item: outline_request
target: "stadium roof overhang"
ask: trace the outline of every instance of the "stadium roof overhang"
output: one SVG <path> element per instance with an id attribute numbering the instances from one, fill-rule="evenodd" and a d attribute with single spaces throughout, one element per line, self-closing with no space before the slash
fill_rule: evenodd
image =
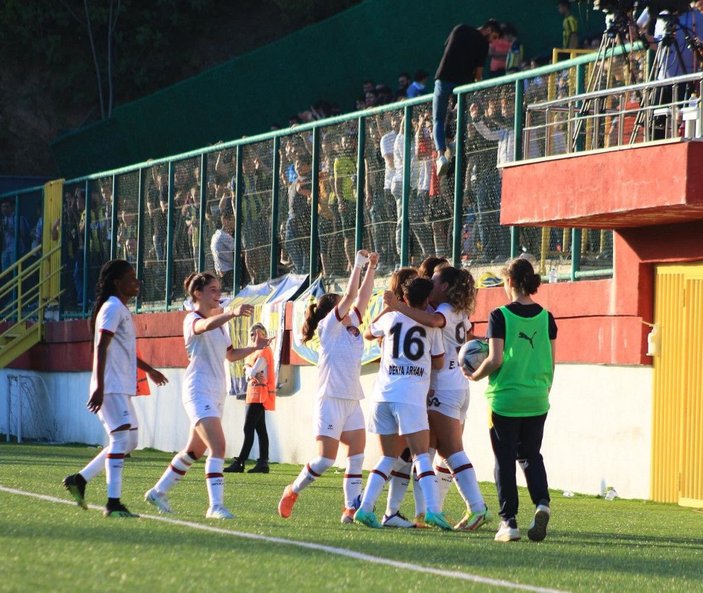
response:
<path id="1" fill-rule="evenodd" d="M 502 180 L 501 223 L 507 225 L 595 228 L 631 228 L 703 220 L 703 142 L 677 139 L 673 141 L 666 141 L 579 154 L 517 162 L 504 167 Z"/>

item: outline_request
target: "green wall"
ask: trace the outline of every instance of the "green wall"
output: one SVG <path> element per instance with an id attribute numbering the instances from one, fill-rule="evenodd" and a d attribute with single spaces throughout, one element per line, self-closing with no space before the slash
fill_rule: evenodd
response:
<path id="1" fill-rule="evenodd" d="M 518 30 L 528 56 L 547 54 L 561 41 L 561 19 L 552 0 L 528 2 L 521 0 L 484 1 L 436 0 L 367 0 L 351 9 L 156 93 L 114 109 L 112 118 L 75 131 L 56 139 L 52 145 L 61 175 L 68 178 L 188 151 L 215 143 L 267 131 L 273 122 L 286 126 L 289 117 L 321 98 L 339 103 L 345 111 L 352 109 L 363 79 L 368 78 L 394 86 L 399 72 L 424 68 L 432 75 L 441 56 L 445 38 L 455 24 L 464 22 L 477 26 L 490 17 L 513 23 Z M 588 13 L 588 28 L 602 29 L 602 16 Z"/>

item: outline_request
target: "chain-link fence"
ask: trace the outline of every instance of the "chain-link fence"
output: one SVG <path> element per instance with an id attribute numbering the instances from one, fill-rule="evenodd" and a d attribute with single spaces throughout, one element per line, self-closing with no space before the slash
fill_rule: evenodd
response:
<path id="1" fill-rule="evenodd" d="M 496 272 L 508 258 L 524 252 L 533 255 L 541 272 L 567 276 L 609 273 L 612 266 L 612 232 L 600 230 L 510 228 L 500 224 L 502 165 L 514 160 L 540 158 L 570 152 L 577 137 L 583 148 L 608 144 L 607 122 L 585 123 L 578 137 L 566 126 L 565 114 L 556 109 L 538 107 L 555 99 L 577 95 L 588 78 L 607 77 L 597 84 L 625 85 L 617 71 L 640 77 L 642 69 L 638 58 L 626 68 L 614 61 L 609 70 L 590 75 L 586 64 L 569 63 L 467 87 L 450 97 L 445 129 L 449 166 L 445 175 L 438 175 L 431 98 L 420 98 L 273 133 L 263 139 L 242 140 L 176 158 L 138 165 L 131 170 L 65 182 L 61 225 L 62 241 L 61 311 L 64 317 L 86 316 L 91 309 L 99 268 L 112 257 L 132 261 L 144 283 L 135 310 L 150 311 L 181 307 L 184 280 L 194 271 L 213 270 L 221 279 L 225 294 L 287 273 L 323 275 L 333 290 L 344 283 L 359 247 L 377 251 L 381 257 L 378 277 L 387 276 L 401 265 L 415 265 L 434 254 L 470 268 L 478 278 L 485 272 Z M 33 197 L 23 196 L 20 217 L 27 222 L 21 250 L 31 246 L 31 232 L 41 221 L 41 189 Z"/>

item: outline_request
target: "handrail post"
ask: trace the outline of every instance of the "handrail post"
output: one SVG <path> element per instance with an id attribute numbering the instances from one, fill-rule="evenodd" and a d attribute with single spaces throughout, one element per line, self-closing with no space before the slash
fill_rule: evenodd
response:
<path id="1" fill-rule="evenodd" d="M 171 293 L 173 280 L 174 236 L 173 238 L 174 226 L 174 201 L 175 195 L 174 187 L 175 179 L 175 170 L 173 161 L 169 161 L 168 166 L 168 200 L 166 250 L 166 273 L 164 303 L 166 311 L 170 311 L 171 299 Z"/>
<path id="2" fill-rule="evenodd" d="M 207 195 L 208 183 L 207 174 L 208 160 L 207 153 L 202 153 L 200 159 L 200 197 L 199 195 L 200 204 L 198 222 L 198 251 L 197 255 L 198 259 L 198 271 L 203 272 L 205 265 L 205 247 L 204 234 L 206 226 Z"/>
<path id="3" fill-rule="evenodd" d="M 512 156 L 514 161 L 519 161 L 523 159 L 522 130 L 524 121 L 523 116 L 524 88 L 522 80 L 516 80 L 515 85 L 514 116 L 514 131 L 513 154 Z M 510 258 L 517 257 L 520 250 L 520 246 L 519 227 L 510 226 Z"/>
<path id="4" fill-rule="evenodd" d="M 320 129 L 318 125 L 313 129 L 312 150 L 311 192 L 310 218 L 309 283 L 312 283 L 318 274 L 318 215 L 319 193 L 319 174 L 320 152 Z M 338 196 L 338 200 L 342 200 L 343 196 Z"/>
<path id="5" fill-rule="evenodd" d="M 362 250 L 364 217 L 364 209 L 366 197 L 365 186 L 366 179 L 365 156 L 366 128 L 365 126 L 366 120 L 362 115 L 358 120 L 357 157 L 357 172 L 356 177 L 357 181 L 356 194 L 355 238 L 355 251 Z"/>
<path id="6" fill-rule="evenodd" d="M 113 174 L 112 178 L 111 191 L 111 205 L 110 203 L 111 211 L 110 242 L 110 259 L 115 259 L 118 257 L 117 250 L 118 208 L 118 202 L 117 195 L 119 187 L 118 176 Z"/>
<path id="7" fill-rule="evenodd" d="M 89 179 L 84 182 L 84 220 L 85 218 L 83 243 L 84 247 L 83 256 L 82 293 L 82 316 L 86 318 L 88 310 L 88 292 L 89 270 L 90 260 L 89 256 L 90 250 L 90 241 L 91 237 L 90 233 L 91 217 L 91 196 Z"/>
<path id="8" fill-rule="evenodd" d="M 463 92 L 457 95 L 457 112 L 455 142 L 455 171 L 453 215 L 452 250 L 452 262 L 455 267 L 461 266 L 461 251 L 463 219 L 463 195 L 465 167 L 464 141 L 465 137 L 465 106 L 466 96 Z"/>
<path id="9" fill-rule="evenodd" d="M 145 223 L 144 184 L 144 169 L 140 168 L 138 172 L 137 214 L 137 235 L 136 258 L 136 270 L 137 278 L 143 281 L 144 267 L 144 233 Z M 143 295 L 141 289 L 136 299 L 136 312 L 139 313 L 141 309 Z"/>
<path id="10" fill-rule="evenodd" d="M 400 266 L 407 266 L 409 261 L 409 206 L 411 166 L 412 120 L 412 107 L 406 105 L 403 110 L 404 114 L 403 125 L 403 169 L 402 192 L 400 220 L 401 220 L 401 243 Z"/>
<path id="11" fill-rule="evenodd" d="M 276 136 L 273 140 L 272 157 L 272 176 L 271 199 L 271 224 L 270 231 L 271 235 L 270 250 L 270 268 L 269 277 L 275 279 L 278 275 L 279 249 L 279 223 L 278 219 L 279 215 L 279 203 L 280 181 L 279 168 L 280 170 L 280 137 Z"/>
<path id="12" fill-rule="evenodd" d="M 243 151 L 241 145 L 237 145 L 235 150 L 236 168 L 235 201 L 235 218 L 234 241 L 233 268 L 233 282 L 232 291 L 234 295 L 241 289 L 243 276 L 242 271 L 242 248 L 241 244 L 242 238 L 242 203 L 244 190 L 243 169 Z"/>

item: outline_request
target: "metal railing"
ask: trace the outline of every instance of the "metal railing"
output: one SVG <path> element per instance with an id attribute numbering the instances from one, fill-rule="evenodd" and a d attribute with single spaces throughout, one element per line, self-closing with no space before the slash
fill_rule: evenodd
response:
<path id="1" fill-rule="evenodd" d="M 525 250 L 533 254 L 543 265 L 556 267 L 562 278 L 608 276 L 613 270 L 601 230 L 580 234 L 544 233 L 539 229 L 500 227 L 500 161 L 523 159 L 524 114 L 533 112 L 532 104 L 545 103 L 552 89 L 576 82 L 596 56 L 592 54 L 561 63 L 455 88 L 456 108 L 449 113 L 448 128 L 453 129 L 455 168 L 448 178 L 434 178 L 430 136 L 424 127 L 432 107 L 429 95 L 272 132 L 65 181 L 62 220 L 61 316 L 87 317 L 91 304 L 89 295 L 103 261 L 119 256 L 132 262 L 146 286 L 135 305 L 136 311 L 167 310 L 181 306 L 180 285 L 189 272 L 212 268 L 222 253 L 214 248 L 230 214 L 233 274 L 222 274 L 225 291 L 236 291 L 245 283 L 274 278 L 289 270 L 315 277 L 321 272 L 332 279 L 345 276 L 350 252 L 362 246 L 382 251 L 384 274 L 434 253 L 447 256 L 456 265 L 469 265 L 477 276 Z M 504 136 L 510 138 L 508 152 L 502 142 L 481 137 L 471 115 L 473 104 L 486 110 L 513 107 Z M 393 175 L 389 180 L 382 144 L 389 133 L 395 133 Z M 41 187 L 0 196 L 15 200 L 17 213 L 22 207 L 20 197 Z M 606 258 L 596 260 L 599 250 Z"/>

